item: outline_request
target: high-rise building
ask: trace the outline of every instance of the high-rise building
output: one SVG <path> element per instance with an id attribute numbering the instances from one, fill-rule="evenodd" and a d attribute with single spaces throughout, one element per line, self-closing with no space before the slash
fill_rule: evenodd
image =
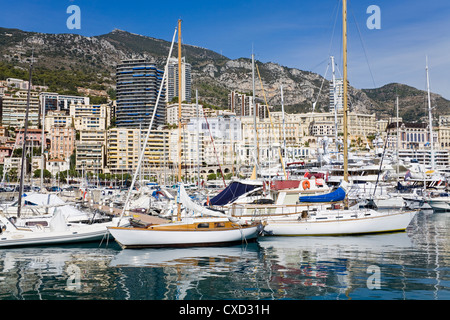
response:
<path id="1" fill-rule="evenodd" d="M 166 102 L 171 102 L 174 97 L 180 97 L 179 91 L 178 74 L 178 58 L 170 58 L 166 72 L 167 75 L 166 80 Z M 182 81 L 182 85 L 181 100 L 191 104 L 191 65 L 185 61 L 185 57 L 182 57 L 181 65 Z"/>
<path id="2" fill-rule="evenodd" d="M 138 60 L 124 60 L 121 64 L 117 66 L 116 75 L 117 86 L 116 87 L 116 97 L 117 101 L 116 114 L 116 127 L 137 128 L 141 125 L 142 128 L 148 128 L 151 120 L 163 77 L 163 71 L 159 70 L 155 65 L 144 59 Z M 165 88 L 163 88 L 157 108 L 152 128 L 156 128 L 161 125 L 165 125 Z"/>
<path id="3" fill-rule="evenodd" d="M 329 91 L 330 104 L 329 111 L 334 111 L 335 105 L 337 111 L 342 110 L 343 110 L 343 79 L 336 79 L 335 82 L 335 87 L 333 87 L 333 83 L 331 81 L 330 84 L 330 93 Z"/>

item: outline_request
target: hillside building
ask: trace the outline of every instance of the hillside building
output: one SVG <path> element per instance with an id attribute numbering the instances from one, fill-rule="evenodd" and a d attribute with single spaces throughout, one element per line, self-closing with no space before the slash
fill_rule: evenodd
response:
<path id="1" fill-rule="evenodd" d="M 116 78 L 117 83 L 116 88 L 117 107 L 116 108 L 116 123 L 117 127 L 134 128 L 148 128 L 151 120 L 161 85 L 163 75 L 163 71 L 156 68 L 156 66 L 147 60 L 142 59 L 140 60 L 124 60 L 121 64 L 117 65 Z M 166 94 L 166 90 L 163 86 L 153 125 L 154 129 L 166 123 L 165 116 L 166 111 L 165 106 Z"/>

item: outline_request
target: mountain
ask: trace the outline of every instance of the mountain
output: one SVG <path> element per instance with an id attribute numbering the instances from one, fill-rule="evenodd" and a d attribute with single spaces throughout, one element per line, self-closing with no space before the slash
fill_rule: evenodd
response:
<path id="1" fill-rule="evenodd" d="M 107 34 L 90 37 L 73 34 L 49 34 L 25 31 L 14 29 L 0 28 L 0 80 L 12 77 L 27 79 L 28 62 L 33 52 L 35 59 L 32 83 L 49 86 L 49 90 L 69 94 L 77 94 L 79 87 L 113 92 L 115 88 L 115 67 L 122 59 L 147 58 L 161 68 L 164 66 L 170 47 L 170 42 L 116 29 Z M 233 60 L 208 49 L 190 45 L 183 45 L 183 53 L 192 67 L 192 90 L 198 89 L 199 99 L 204 103 L 226 108 L 228 104 L 228 93 L 232 90 L 243 92 L 252 92 L 251 60 L 247 58 Z M 311 111 L 313 102 L 317 100 L 316 111 L 328 111 L 330 82 L 318 74 L 284 66 L 272 62 L 264 63 L 257 61 L 256 93 L 260 98 L 264 97 L 258 75 L 259 73 L 268 104 L 275 106 L 275 111 L 280 109 L 280 88 L 282 84 L 286 111 L 294 113 Z M 419 120 L 417 110 L 425 110 L 423 102 L 426 97 L 426 92 L 401 84 L 389 84 L 377 89 L 359 89 L 349 86 L 350 110 L 367 113 L 376 113 L 378 117 L 390 117 L 394 115 L 395 96 L 399 94 L 401 114 L 407 121 Z M 449 101 L 436 94 L 432 94 L 435 115 L 440 114 L 450 105 Z"/>

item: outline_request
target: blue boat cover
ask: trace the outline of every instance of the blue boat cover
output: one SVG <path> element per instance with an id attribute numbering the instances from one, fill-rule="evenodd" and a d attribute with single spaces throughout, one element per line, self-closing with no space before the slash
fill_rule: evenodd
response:
<path id="1" fill-rule="evenodd" d="M 220 193 L 210 200 L 210 205 L 219 205 L 217 206 L 225 205 L 233 201 L 243 194 L 253 190 L 258 187 L 258 185 L 242 183 L 238 181 L 233 181 L 223 190 Z"/>
<path id="2" fill-rule="evenodd" d="M 345 190 L 341 187 L 338 188 L 338 189 L 330 193 L 321 195 L 309 196 L 300 196 L 299 199 L 300 202 L 330 202 L 341 201 L 345 199 L 346 194 Z"/>

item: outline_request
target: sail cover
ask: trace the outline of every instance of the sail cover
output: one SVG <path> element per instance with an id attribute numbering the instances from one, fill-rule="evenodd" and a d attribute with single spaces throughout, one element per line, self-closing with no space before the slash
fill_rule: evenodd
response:
<path id="1" fill-rule="evenodd" d="M 234 181 L 228 185 L 224 190 L 210 200 L 210 205 L 214 205 L 221 206 L 225 205 L 235 200 L 240 196 L 244 194 L 253 190 L 258 187 L 261 187 L 261 184 L 249 183 L 249 184 L 238 181 Z"/>
<path id="2" fill-rule="evenodd" d="M 179 184 L 178 187 L 178 197 L 177 201 L 178 201 L 184 206 L 187 211 L 188 212 L 193 215 L 203 215 L 219 217 L 224 217 L 225 215 L 221 212 L 213 210 L 208 209 L 208 208 L 196 203 L 190 198 L 185 189 L 183 184 Z"/>
<path id="3" fill-rule="evenodd" d="M 300 196 L 299 199 L 300 202 L 330 202 L 341 201 L 345 199 L 346 193 L 344 189 L 345 188 L 339 187 L 338 189 L 330 193 L 320 195 L 310 196 Z"/>

